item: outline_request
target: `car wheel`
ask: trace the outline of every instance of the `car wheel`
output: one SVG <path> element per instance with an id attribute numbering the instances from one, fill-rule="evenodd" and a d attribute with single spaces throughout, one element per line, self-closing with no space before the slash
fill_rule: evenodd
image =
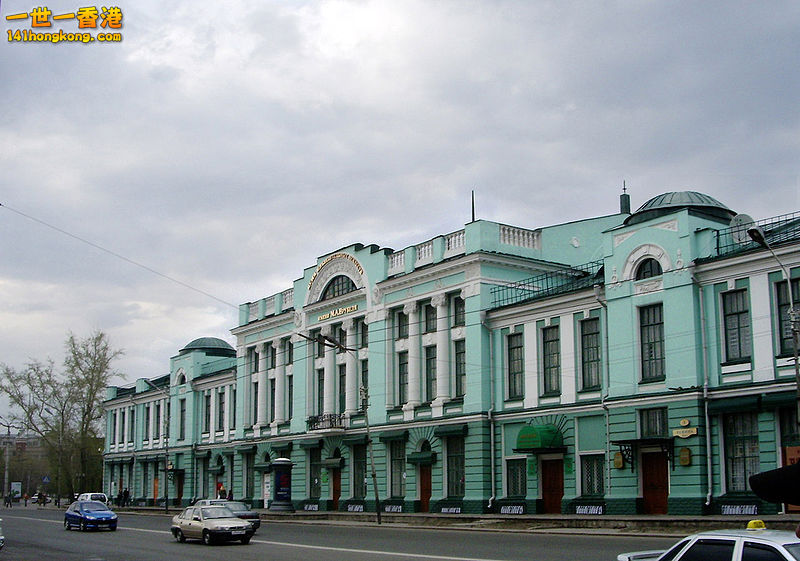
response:
<path id="1" fill-rule="evenodd" d="M 177 529 L 175 533 L 175 538 L 177 542 L 181 543 L 185 543 L 186 539 L 183 533 L 180 529 Z"/>
<path id="2" fill-rule="evenodd" d="M 67 532 L 68 531 L 71 529 L 70 523 L 65 518 L 64 523 L 64 528 Z"/>
<path id="3" fill-rule="evenodd" d="M 109 528 L 111 531 L 115 531 L 117 530 L 117 526 L 115 524 L 114 526 L 110 526 Z"/>
<path id="4" fill-rule="evenodd" d="M 245 536 L 241 538 L 241 542 L 243 545 L 247 545 L 250 541 L 251 537 L 249 536 Z"/>
<path id="5" fill-rule="evenodd" d="M 204 530 L 202 534 L 202 540 L 205 545 L 211 545 L 212 543 L 212 538 L 210 533 L 206 530 Z"/>

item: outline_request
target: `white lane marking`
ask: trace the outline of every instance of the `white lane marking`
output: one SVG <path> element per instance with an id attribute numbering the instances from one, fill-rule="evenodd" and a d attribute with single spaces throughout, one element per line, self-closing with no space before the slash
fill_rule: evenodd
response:
<path id="1" fill-rule="evenodd" d="M 360 554 L 379 555 L 391 557 L 412 558 L 437 560 L 448 561 L 506 561 L 508 560 L 469 557 L 443 556 L 439 555 L 398 552 L 394 552 L 325 546 L 320 546 L 263 540 L 256 539 L 252 539 L 251 543 L 297 548 Z M 124 530 L 149 533 L 171 535 L 170 531 L 124 527 Z M 37 518 L 13 516 L 14 518 L 44 522 L 50 522 L 63 525 L 63 521 L 55 520 L 48 520 Z M 123 528 L 119 526 L 118 531 Z"/>

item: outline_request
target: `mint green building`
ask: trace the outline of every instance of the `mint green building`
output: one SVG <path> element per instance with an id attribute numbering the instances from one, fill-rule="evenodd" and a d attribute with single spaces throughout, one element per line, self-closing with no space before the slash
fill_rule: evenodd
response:
<path id="1" fill-rule="evenodd" d="M 748 237 L 753 220 L 698 192 L 675 192 L 653 198 L 631 214 L 628 194 L 621 195 L 619 213 L 531 230 L 480 220 L 459 230 L 398 251 L 359 243 L 319 257 L 286 291 L 241 305 L 234 346 L 213 337 L 192 341 L 171 359 L 169 375 L 139 379 L 134 387 L 108 389 L 105 490 L 113 496 L 127 487 L 136 503 L 183 504 L 229 491 L 258 508 L 269 508 L 276 490 L 273 471 L 278 457 L 291 459 L 291 503 L 297 510 L 375 511 L 372 463 L 382 512 L 482 513 L 658 514 L 759 514 L 785 511 L 792 506 L 763 503 L 749 491 L 748 476 L 794 461 L 798 454 L 795 371 L 787 285 L 780 266 L 797 267 L 800 220 L 790 214 L 758 222 L 780 261 Z"/>

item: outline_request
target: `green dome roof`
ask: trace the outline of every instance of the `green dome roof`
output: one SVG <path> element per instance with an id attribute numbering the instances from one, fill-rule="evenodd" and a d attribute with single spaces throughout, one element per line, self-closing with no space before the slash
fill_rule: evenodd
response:
<path id="1" fill-rule="evenodd" d="M 628 225 L 642 222 L 668 214 L 680 209 L 691 209 L 721 220 L 727 223 L 736 213 L 720 202 L 712 197 L 695 191 L 678 191 L 665 193 L 652 198 L 645 203 L 630 216 L 624 223 Z"/>
<path id="2" fill-rule="evenodd" d="M 209 351 L 231 351 L 235 353 L 235 349 L 228 343 L 221 339 L 213 337 L 205 337 L 196 339 L 189 343 L 180 351 L 181 353 L 198 350 Z"/>

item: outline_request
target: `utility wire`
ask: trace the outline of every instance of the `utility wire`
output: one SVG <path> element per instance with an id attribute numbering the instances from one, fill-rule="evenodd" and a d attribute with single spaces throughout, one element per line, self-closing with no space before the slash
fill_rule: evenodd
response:
<path id="1" fill-rule="evenodd" d="M 224 300 L 175 278 L 160 272 L 148 266 L 99 245 L 93 242 L 69 232 L 63 229 L 48 223 L 42 220 L 0 203 L 0 207 L 4 208 L 19 215 L 79 241 L 131 264 L 191 290 L 201 294 L 227 306 L 231 307 L 238 310 L 238 306 Z"/>

